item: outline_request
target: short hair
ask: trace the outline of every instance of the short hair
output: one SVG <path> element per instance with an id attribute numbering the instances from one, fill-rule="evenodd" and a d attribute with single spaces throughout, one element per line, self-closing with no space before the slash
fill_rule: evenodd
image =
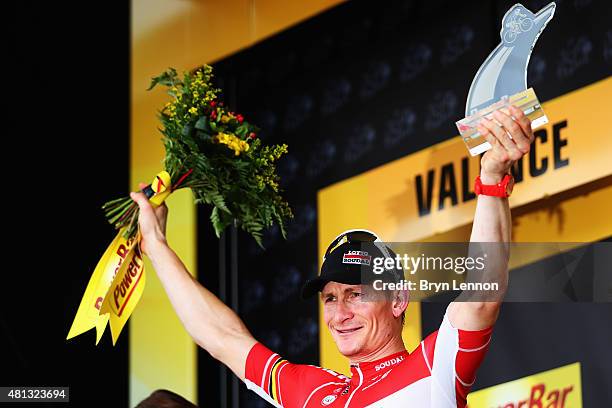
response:
<path id="1" fill-rule="evenodd" d="M 394 301 L 400 292 L 399 290 L 385 290 L 381 292 L 383 293 L 382 294 L 387 301 Z M 406 310 L 404 310 L 401 315 L 401 323 L 403 327 L 405 323 L 405 318 Z M 372 284 L 367 286 L 372 287 Z"/>
<path id="2" fill-rule="evenodd" d="M 146 398 L 139 403 L 135 408 L 198 408 L 197 406 L 174 392 L 164 389 L 158 389 L 153 392 Z"/>

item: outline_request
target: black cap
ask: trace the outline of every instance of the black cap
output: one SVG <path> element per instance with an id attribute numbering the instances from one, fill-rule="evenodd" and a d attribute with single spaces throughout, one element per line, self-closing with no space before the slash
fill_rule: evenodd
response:
<path id="1" fill-rule="evenodd" d="M 381 242 L 347 242 L 334 249 L 325 259 L 322 266 L 320 275 L 316 278 L 309 280 L 303 285 L 301 293 L 302 299 L 307 299 L 323 289 L 326 284 L 331 281 L 351 285 L 367 284 L 371 283 L 376 279 L 382 279 L 386 281 L 398 281 L 398 277 L 396 273 L 389 273 L 389 270 L 385 270 L 382 274 L 376 274 L 373 270 L 375 258 L 380 258 L 395 257 L 395 254 Z"/>

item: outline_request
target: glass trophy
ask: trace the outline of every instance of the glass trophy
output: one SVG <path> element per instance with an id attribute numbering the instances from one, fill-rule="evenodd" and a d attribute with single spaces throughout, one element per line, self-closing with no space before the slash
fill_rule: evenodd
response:
<path id="1" fill-rule="evenodd" d="M 500 32 L 501 42 L 489 55 L 479 69 L 474 78 L 469 91 L 466 105 L 465 118 L 455 123 L 471 155 L 475 156 L 488 150 L 492 147 L 477 130 L 476 126 L 483 117 L 493 120 L 492 115 L 494 111 L 506 108 L 511 104 L 524 111 L 532 122 L 533 129 L 549 122 L 532 88 L 527 89 L 527 68 L 532 50 L 539 36 L 553 16 L 556 6 L 552 1 L 535 14 L 520 4 L 516 4 L 507 11 L 502 20 L 502 27 Z"/>

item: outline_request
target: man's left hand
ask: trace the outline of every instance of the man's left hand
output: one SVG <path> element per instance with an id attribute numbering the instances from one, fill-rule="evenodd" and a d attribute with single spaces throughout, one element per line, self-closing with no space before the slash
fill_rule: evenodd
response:
<path id="1" fill-rule="evenodd" d="M 481 180 L 483 184 L 494 184 L 499 183 L 505 174 L 509 173 L 511 166 L 518 160 L 530 151 L 530 146 L 534 139 L 534 135 L 531 126 L 531 121 L 521 110 L 511 105 L 508 112 L 496 111 L 493 114 L 495 121 L 490 120 L 483 118 L 477 127 L 479 131 L 493 147 L 483 155 L 481 162 Z"/>

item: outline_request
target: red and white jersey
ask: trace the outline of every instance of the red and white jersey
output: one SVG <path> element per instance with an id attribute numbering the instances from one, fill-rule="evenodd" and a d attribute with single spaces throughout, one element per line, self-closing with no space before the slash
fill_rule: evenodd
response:
<path id="1" fill-rule="evenodd" d="M 411 353 L 403 351 L 375 361 L 351 365 L 351 378 L 317 366 L 292 364 L 259 343 L 255 344 L 248 355 L 246 363 L 246 385 L 274 406 L 287 408 L 318 407 L 382 407 L 386 408 L 403 407 L 465 407 L 469 390 L 475 379 L 475 374 L 485 355 L 491 338 L 492 328 L 478 331 L 466 331 L 453 328 L 446 315 L 439 330 L 430 335 Z"/>

